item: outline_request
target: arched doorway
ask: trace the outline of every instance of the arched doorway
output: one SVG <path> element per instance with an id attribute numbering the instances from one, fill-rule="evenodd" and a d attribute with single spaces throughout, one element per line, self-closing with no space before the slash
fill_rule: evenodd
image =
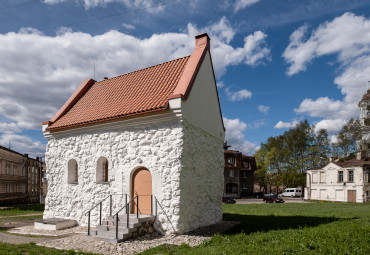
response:
<path id="1" fill-rule="evenodd" d="M 151 213 L 151 207 L 152 183 L 152 179 L 151 174 L 149 170 L 145 168 L 140 168 L 133 173 L 132 179 L 132 183 L 131 198 L 133 198 L 137 196 L 139 196 L 139 204 L 138 202 L 139 213 L 142 214 L 150 215 Z M 137 200 L 135 199 L 132 204 L 131 209 L 131 213 L 136 213 L 136 207 Z"/>

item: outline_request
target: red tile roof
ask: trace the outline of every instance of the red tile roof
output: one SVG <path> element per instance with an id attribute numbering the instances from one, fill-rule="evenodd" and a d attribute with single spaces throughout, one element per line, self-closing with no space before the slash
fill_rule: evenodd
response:
<path id="1" fill-rule="evenodd" d="M 54 116 L 51 120 L 43 123 L 49 125 L 48 130 L 52 132 L 58 130 L 101 122 L 154 112 L 168 110 L 169 98 L 179 98 L 186 99 L 189 94 L 195 78 L 206 53 L 209 49 L 209 38 L 207 33 L 196 37 L 196 47 L 192 55 L 140 70 L 97 82 L 91 79 L 85 80 L 59 111 Z"/>

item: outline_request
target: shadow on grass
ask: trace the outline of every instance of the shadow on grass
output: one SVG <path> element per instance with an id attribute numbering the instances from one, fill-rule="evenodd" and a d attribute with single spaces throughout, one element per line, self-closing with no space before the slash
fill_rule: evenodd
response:
<path id="1" fill-rule="evenodd" d="M 320 217 L 298 216 L 271 216 L 247 215 L 235 214 L 223 213 L 223 220 L 230 221 L 238 221 L 242 223 L 230 229 L 223 234 L 235 234 L 243 232 L 243 233 L 248 234 L 255 232 L 266 232 L 272 230 L 292 229 L 296 229 L 304 227 L 314 227 L 323 224 L 327 224 L 333 222 L 338 221 L 343 219 L 332 217 Z"/>

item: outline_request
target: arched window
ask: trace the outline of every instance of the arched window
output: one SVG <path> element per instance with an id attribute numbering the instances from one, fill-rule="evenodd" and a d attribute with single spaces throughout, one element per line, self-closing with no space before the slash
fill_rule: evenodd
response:
<path id="1" fill-rule="evenodd" d="M 108 182 L 108 172 L 109 174 L 108 168 L 109 166 L 107 158 L 103 157 L 100 157 L 98 160 L 97 164 L 96 175 L 96 181 L 99 182 Z"/>
<path id="2" fill-rule="evenodd" d="M 74 159 L 70 159 L 68 162 L 68 183 L 78 183 L 78 165 L 76 160 Z"/>

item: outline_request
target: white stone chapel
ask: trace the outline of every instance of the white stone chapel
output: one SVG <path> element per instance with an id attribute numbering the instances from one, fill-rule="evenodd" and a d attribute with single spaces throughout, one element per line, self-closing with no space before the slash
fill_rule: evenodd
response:
<path id="1" fill-rule="evenodd" d="M 225 133 L 210 52 L 210 39 L 207 34 L 196 35 L 196 47 L 191 55 L 143 69 L 100 81 L 88 79 L 83 82 L 62 107 L 49 121 L 43 122 L 43 132 L 48 141 L 45 158 L 47 171 L 48 191 L 45 203 L 44 218 L 57 218 L 74 219 L 81 225 L 87 225 L 86 212 L 102 201 L 102 211 L 106 214 L 117 211 L 131 199 L 139 196 L 138 208 L 140 214 L 156 214 L 155 226 L 161 233 L 181 233 L 203 226 L 219 222 L 222 217 L 223 172 L 224 166 L 223 144 Z M 91 224 L 97 224 L 99 216 L 99 205 L 91 213 Z M 130 210 L 135 213 L 136 207 L 132 206 Z M 112 204 L 106 198 L 111 196 Z"/>

